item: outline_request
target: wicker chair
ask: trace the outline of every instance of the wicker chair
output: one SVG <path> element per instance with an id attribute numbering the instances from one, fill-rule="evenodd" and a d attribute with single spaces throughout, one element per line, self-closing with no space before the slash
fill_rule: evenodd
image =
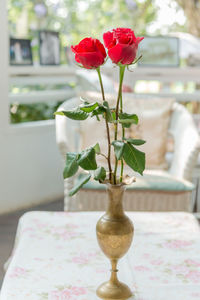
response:
<path id="1" fill-rule="evenodd" d="M 195 186 L 191 183 L 193 170 L 196 164 L 200 148 L 199 135 L 191 116 L 183 106 L 174 102 L 169 129 L 170 134 L 174 137 L 174 151 L 168 171 L 158 171 L 148 170 L 147 174 L 142 182 L 140 177 L 138 187 L 135 183 L 131 188 L 126 190 L 124 205 L 126 210 L 153 211 L 192 211 L 193 207 L 192 198 L 192 191 Z M 101 185 L 89 184 L 85 186 L 73 197 L 69 197 L 68 194 L 74 183 L 75 178 L 70 178 L 64 181 L 65 210 L 105 210 L 107 196 L 105 190 Z M 66 152 L 71 151 L 80 151 L 80 145 L 81 133 L 79 123 L 60 116 L 56 116 L 56 136 L 58 147 L 65 162 Z M 77 78 L 79 83 L 77 92 L 88 90 L 99 91 L 99 86 L 98 77 L 95 71 L 88 72 L 84 70 L 77 70 Z M 79 104 L 78 96 L 63 103 L 58 110 L 65 110 L 73 108 Z M 114 88 L 113 81 L 105 75 L 103 75 L 104 87 L 106 93 L 112 93 Z M 166 181 L 168 187 L 166 190 Z M 161 184 L 161 188 L 157 187 Z M 149 187 L 151 184 L 151 190 Z"/>
<path id="2" fill-rule="evenodd" d="M 174 137 L 175 145 L 174 153 L 168 171 L 155 171 L 148 170 L 146 177 L 144 175 L 143 183 L 139 184 L 139 188 L 134 184 L 129 188 L 125 194 L 125 198 L 124 205 L 126 210 L 147 211 L 191 211 L 193 206 L 191 198 L 192 191 L 194 187 L 191 182 L 192 178 L 192 173 L 196 163 L 200 148 L 198 133 L 191 116 L 182 104 L 174 103 L 171 118 L 169 130 Z M 68 192 L 72 187 L 76 178 L 69 178 L 64 181 L 65 210 L 104 210 L 106 205 L 106 192 L 104 187 L 93 184 L 89 184 L 84 187 L 73 197 L 68 197 Z M 79 123 L 61 116 L 56 116 L 56 136 L 59 149 L 64 161 L 67 152 L 79 151 L 81 134 L 80 132 Z M 74 98 L 63 103 L 58 110 L 67 110 L 76 106 L 79 102 L 79 98 Z M 167 185 L 171 187 L 166 189 L 161 178 L 167 181 Z M 161 181 L 162 188 L 157 188 Z M 150 181 L 151 188 L 148 187 Z M 147 179 L 148 184 L 145 183 Z"/>

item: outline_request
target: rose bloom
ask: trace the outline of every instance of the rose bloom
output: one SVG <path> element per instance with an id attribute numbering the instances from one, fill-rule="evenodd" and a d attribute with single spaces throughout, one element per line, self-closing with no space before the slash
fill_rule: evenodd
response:
<path id="1" fill-rule="evenodd" d="M 120 63 L 126 65 L 128 65 L 132 63 L 135 59 L 137 52 L 138 48 L 138 44 L 143 40 L 143 37 L 138 37 L 136 38 L 134 33 L 131 29 L 127 28 L 117 28 L 107 32 L 103 35 L 104 44 L 108 50 L 108 55 L 112 61 L 112 62 L 116 64 Z"/>
<path id="2" fill-rule="evenodd" d="M 76 62 L 81 63 L 84 68 L 89 69 L 97 68 L 103 64 L 106 56 L 106 52 L 104 46 L 98 39 L 88 38 L 84 38 L 84 39 L 80 41 L 80 43 L 74 46 L 71 46 L 72 51 L 75 53 L 75 58 Z"/>

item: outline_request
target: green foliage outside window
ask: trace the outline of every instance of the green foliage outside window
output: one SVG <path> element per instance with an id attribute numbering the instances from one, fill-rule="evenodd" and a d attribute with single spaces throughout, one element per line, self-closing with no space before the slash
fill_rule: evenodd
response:
<path id="1" fill-rule="evenodd" d="M 38 103 L 23 104 L 17 103 L 12 103 L 10 106 L 10 120 L 12 124 L 27 122 L 38 121 L 45 120 L 54 119 L 54 117 L 53 113 L 56 111 L 59 106 L 63 101 L 56 101 L 58 102 L 44 103 L 46 102 Z M 38 85 L 30 86 L 25 86 L 19 87 L 15 86 L 14 85 L 11 89 L 12 94 L 22 93 L 26 94 L 30 92 L 37 91 L 45 91 L 47 88 L 47 86 L 43 85 Z M 53 90 L 60 89 L 72 90 L 76 87 L 74 82 L 71 82 L 65 85 L 61 84 L 60 84 L 48 86 L 48 88 L 48 90 L 53 89 Z"/>
<path id="2" fill-rule="evenodd" d="M 61 40 L 61 45 L 62 47 L 76 43 L 84 36 L 97 36 L 104 30 L 118 26 L 123 27 L 132 27 L 135 31 L 141 35 L 146 34 L 146 29 L 151 22 L 156 18 L 156 8 L 154 4 L 154 0 L 140 1 L 142 0 L 120 0 L 116 1 L 110 0 L 67 0 L 57 1 L 48 0 L 44 1 L 40 0 L 9 0 L 8 7 L 8 14 L 10 35 L 19 37 L 28 37 L 33 39 L 33 49 L 36 54 L 38 46 L 37 39 L 37 31 L 44 29 L 59 31 Z M 38 4 L 41 11 L 38 14 Z"/>
<path id="3" fill-rule="evenodd" d="M 10 109 L 10 114 L 11 122 L 12 124 L 28 122 L 45 120 L 54 119 L 54 117 L 53 113 L 57 110 L 58 107 L 62 102 L 63 101 L 52 104 L 43 103 L 25 104 L 11 104 Z"/>
<path id="4" fill-rule="evenodd" d="M 115 27 L 129 27 L 134 29 L 140 36 L 148 34 L 147 30 L 149 25 L 156 19 L 157 13 L 157 7 L 154 0 L 119 0 L 115 1 L 111 0 L 8 0 L 8 12 L 9 30 L 10 36 L 20 38 L 29 38 L 32 40 L 33 62 L 39 62 L 39 48 L 38 31 L 44 29 L 58 31 L 60 35 L 61 47 L 61 63 L 67 63 L 64 47 L 77 43 L 80 39 L 86 36 L 91 36 L 95 37 L 100 36 L 102 32 Z M 11 113 L 11 122 L 14 123 L 38 120 L 44 120 L 53 118 L 52 114 L 57 104 L 51 105 L 44 103 L 38 103 L 36 104 L 12 104 L 10 109 Z M 24 91 L 28 92 L 33 88 L 24 86 Z"/>

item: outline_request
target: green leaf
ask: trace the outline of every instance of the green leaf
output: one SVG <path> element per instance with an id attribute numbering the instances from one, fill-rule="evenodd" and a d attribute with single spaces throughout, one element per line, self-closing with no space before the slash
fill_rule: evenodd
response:
<path id="1" fill-rule="evenodd" d="M 124 126 L 122 127 L 128 128 L 133 124 L 135 124 L 135 121 L 131 119 L 121 119 L 123 120 L 119 120 L 119 124 L 120 123 Z"/>
<path id="2" fill-rule="evenodd" d="M 92 111 L 91 117 L 95 116 L 98 117 L 98 115 L 101 115 L 105 113 L 106 112 L 106 108 L 102 105 L 98 105 L 100 106 L 98 107 Z"/>
<path id="3" fill-rule="evenodd" d="M 103 105 L 107 108 L 109 108 L 109 104 L 108 101 L 103 101 Z"/>
<path id="4" fill-rule="evenodd" d="M 112 122 L 113 120 L 112 112 L 111 111 L 109 105 L 107 101 L 104 101 L 103 103 L 103 107 L 104 105 L 106 112 L 105 110 L 106 114 L 106 118 L 108 122 Z"/>
<path id="5" fill-rule="evenodd" d="M 115 154 L 117 159 L 120 160 L 122 157 L 124 149 L 125 143 L 122 141 L 113 141 L 112 144 L 114 147 Z"/>
<path id="6" fill-rule="evenodd" d="M 99 180 L 104 181 L 106 177 L 106 171 L 104 167 L 99 167 L 95 170 L 94 175 L 94 179 L 98 181 Z"/>
<path id="7" fill-rule="evenodd" d="M 97 122 L 98 121 L 100 121 L 100 119 L 98 115 L 96 115 Z"/>
<path id="8" fill-rule="evenodd" d="M 93 147 L 96 153 L 96 154 L 100 154 L 101 152 L 99 143 L 98 143 Z"/>
<path id="9" fill-rule="evenodd" d="M 76 109 L 67 111 L 61 111 L 53 113 L 56 115 L 62 115 L 74 120 L 84 120 L 88 118 L 89 114 L 77 108 Z"/>
<path id="10" fill-rule="evenodd" d="M 77 156 L 77 154 L 72 152 L 68 152 L 66 155 L 66 165 L 64 169 L 63 174 L 64 179 L 68 178 L 72 176 L 77 172 L 79 167 L 77 161 L 78 154 Z"/>
<path id="11" fill-rule="evenodd" d="M 90 148 L 81 152 L 79 156 L 78 163 L 83 169 L 88 170 L 95 170 L 97 169 L 96 156 L 95 150 L 94 148 Z"/>
<path id="12" fill-rule="evenodd" d="M 124 145 L 123 157 L 127 165 L 133 169 L 135 171 L 143 175 L 143 172 L 145 168 L 145 153 L 138 150 L 133 146 L 129 143 L 128 143 Z"/>
<path id="13" fill-rule="evenodd" d="M 86 103 L 82 104 L 79 106 L 80 110 L 81 110 L 88 113 L 92 112 L 97 106 L 98 108 L 98 103 L 97 102 L 88 104 Z"/>
<path id="14" fill-rule="evenodd" d="M 72 196 L 77 193 L 80 188 L 90 180 L 91 176 L 91 174 L 85 174 L 87 175 L 83 175 L 76 185 L 70 190 L 69 195 L 70 196 Z"/>
<path id="15" fill-rule="evenodd" d="M 146 141 L 139 139 L 134 139 L 128 138 L 130 139 L 126 139 L 126 141 L 132 144 L 137 145 L 144 145 L 142 144 L 146 143 Z"/>
<path id="16" fill-rule="evenodd" d="M 120 113 L 119 116 L 119 120 L 120 118 L 119 122 L 123 124 L 123 127 L 128 128 L 132 125 L 130 124 L 138 124 L 138 116 L 136 114 Z"/>

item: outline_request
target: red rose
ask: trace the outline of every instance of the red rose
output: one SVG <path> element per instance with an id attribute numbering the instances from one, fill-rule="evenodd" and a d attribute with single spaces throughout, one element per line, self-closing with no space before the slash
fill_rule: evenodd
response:
<path id="1" fill-rule="evenodd" d="M 78 45 L 72 46 L 71 47 L 72 50 L 75 54 L 75 59 L 78 63 L 82 64 L 84 68 L 90 69 L 97 68 L 104 63 L 105 58 L 106 56 L 106 52 L 104 46 L 98 39 L 88 38 L 84 38 Z"/>
<path id="2" fill-rule="evenodd" d="M 111 31 L 104 33 L 103 37 L 105 46 L 108 50 L 108 55 L 112 61 L 112 62 L 116 64 L 120 62 L 122 64 L 127 65 L 132 63 L 135 59 L 138 47 L 138 45 L 143 39 L 143 37 L 138 37 L 136 38 L 134 33 L 131 29 L 127 28 L 116 28 L 118 29 L 114 29 L 110 32 Z"/>

